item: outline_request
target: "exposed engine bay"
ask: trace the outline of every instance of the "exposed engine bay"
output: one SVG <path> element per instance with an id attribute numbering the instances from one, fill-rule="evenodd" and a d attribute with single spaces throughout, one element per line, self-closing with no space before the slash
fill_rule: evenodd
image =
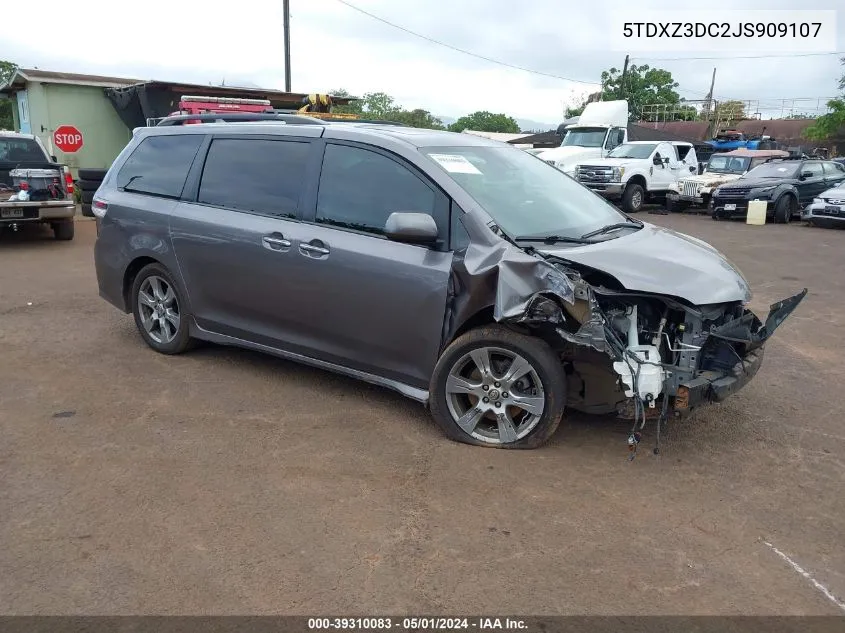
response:
<path id="1" fill-rule="evenodd" d="M 806 290 L 773 306 L 764 324 L 740 301 L 694 307 L 677 298 L 608 288 L 600 283 L 593 287 L 577 270 L 561 264 L 555 264 L 573 284 L 575 300 L 571 305 L 541 293 L 534 296 L 524 314 L 516 322 L 526 325 L 558 349 L 568 377 L 568 407 L 588 413 L 599 414 L 616 413 L 635 422 L 628 444 L 635 448 L 646 420 L 656 419 L 659 425 L 671 414 L 679 418 L 701 404 L 721 400 L 740 388 L 755 375 L 762 360 L 764 343 L 774 330 L 794 309 L 806 294 Z"/>

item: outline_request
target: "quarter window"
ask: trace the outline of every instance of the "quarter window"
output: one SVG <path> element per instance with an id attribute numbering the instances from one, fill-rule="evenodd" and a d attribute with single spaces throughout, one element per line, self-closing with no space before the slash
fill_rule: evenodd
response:
<path id="1" fill-rule="evenodd" d="M 327 144 L 325 151 L 320 181 L 316 213 L 316 222 L 376 234 L 383 234 L 386 221 L 391 213 L 403 211 L 420 212 L 435 215 L 435 192 L 410 170 L 396 161 L 382 154 L 361 148 L 343 145 Z"/>
<path id="2" fill-rule="evenodd" d="M 310 146 L 309 142 L 280 140 L 218 138 L 212 141 L 204 166 L 198 197 L 198 203 L 279 217 L 295 218 L 305 176 L 306 161 Z"/>
<path id="3" fill-rule="evenodd" d="M 822 171 L 822 166 L 820 162 L 808 162 L 803 165 L 802 169 L 802 173 L 807 172 L 811 172 L 813 177 L 821 177 L 823 172 Z"/>
<path id="4" fill-rule="evenodd" d="M 203 136 L 199 134 L 185 135 L 171 135 L 151 136 L 144 139 L 132 153 L 120 169 L 116 179 L 117 187 L 130 192 L 173 198 L 180 198 L 187 175 L 198 150 L 203 140 Z"/>

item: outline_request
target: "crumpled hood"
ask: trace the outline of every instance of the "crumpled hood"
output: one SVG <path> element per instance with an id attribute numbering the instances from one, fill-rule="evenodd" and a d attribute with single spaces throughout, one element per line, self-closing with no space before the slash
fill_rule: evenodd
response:
<path id="1" fill-rule="evenodd" d="M 544 246 L 541 252 L 607 273 L 615 278 L 628 290 L 660 294 L 682 298 L 695 305 L 702 305 L 749 300 L 751 296 L 749 285 L 738 269 L 718 251 L 707 243 L 687 235 L 646 223 L 643 228 L 620 237 L 589 245 L 572 247 L 567 245 Z"/>

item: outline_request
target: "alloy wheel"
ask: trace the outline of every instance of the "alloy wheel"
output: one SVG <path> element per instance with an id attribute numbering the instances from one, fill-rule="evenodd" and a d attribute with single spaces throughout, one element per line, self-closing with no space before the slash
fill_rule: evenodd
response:
<path id="1" fill-rule="evenodd" d="M 454 364 L 447 377 L 445 388 L 447 405 L 454 422 L 466 433 L 477 440 L 492 444 L 506 444 L 515 442 L 529 434 L 541 420 L 545 406 L 545 398 L 539 374 L 529 361 L 516 352 L 498 347 L 480 347 L 465 354 Z"/>
<path id="2" fill-rule="evenodd" d="M 174 289 L 168 281 L 157 275 L 150 275 L 141 283 L 138 293 L 137 301 L 140 318 L 145 331 L 154 342 L 161 344 L 168 344 L 175 338 L 178 332 L 180 323 L 180 311 L 177 298 Z"/>

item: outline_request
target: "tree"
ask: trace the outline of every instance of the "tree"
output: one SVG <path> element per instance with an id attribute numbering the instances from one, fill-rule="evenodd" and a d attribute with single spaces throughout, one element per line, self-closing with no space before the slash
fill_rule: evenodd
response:
<path id="1" fill-rule="evenodd" d="M 396 109 L 385 114 L 384 120 L 402 123 L 418 128 L 437 129 L 441 130 L 445 129 L 443 123 L 426 110 L 418 108 L 410 111 L 401 109 Z"/>
<path id="2" fill-rule="evenodd" d="M 601 77 L 603 100 L 614 100 L 627 99 L 629 104 L 630 120 L 644 119 L 648 116 L 649 110 L 661 105 L 674 105 L 682 102 L 676 89 L 679 84 L 675 82 L 670 72 L 664 69 L 652 68 L 647 65 L 639 65 L 633 64 L 629 66 L 623 85 L 622 76 L 622 71 L 614 67 L 602 72 Z"/>
<path id="3" fill-rule="evenodd" d="M 363 105 L 361 100 L 357 100 L 357 99 L 346 105 L 336 105 L 332 106 L 332 111 L 335 112 L 347 114 L 362 114 Z M 352 97 L 352 95 L 344 89 L 340 88 L 329 91 L 328 94 L 334 97 Z"/>
<path id="4" fill-rule="evenodd" d="M 722 121 L 736 121 L 743 120 L 748 118 L 745 109 L 745 103 L 738 100 L 725 100 L 727 101 L 717 103 L 715 109 L 716 119 Z"/>
<path id="5" fill-rule="evenodd" d="M 819 116 L 812 125 L 807 128 L 804 133 L 810 140 L 826 140 L 840 135 L 845 133 L 845 93 L 842 97 L 828 101 L 827 105 L 830 110 L 829 113 Z M 839 89 L 845 91 L 845 72 L 838 81 Z M 841 58 L 841 63 L 845 66 L 845 58 Z"/>
<path id="6" fill-rule="evenodd" d="M 14 121 L 13 110 L 14 106 L 13 101 L 5 97 L 0 97 L 0 130 L 4 129 L 9 130 L 13 129 L 14 125 Z M 12 62 L 0 60 L 0 85 L 6 85 L 13 77 L 18 67 Z"/>
<path id="7" fill-rule="evenodd" d="M 785 116 L 784 119 L 814 119 L 818 117 L 818 114 L 802 113 L 792 113 Z"/>
<path id="8" fill-rule="evenodd" d="M 472 130 L 491 132 L 516 133 L 520 133 L 520 129 L 515 119 L 505 114 L 495 114 L 488 111 L 478 111 L 462 117 L 448 127 L 449 131 L 458 132 L 462 132 L 467 129 Z"/>

